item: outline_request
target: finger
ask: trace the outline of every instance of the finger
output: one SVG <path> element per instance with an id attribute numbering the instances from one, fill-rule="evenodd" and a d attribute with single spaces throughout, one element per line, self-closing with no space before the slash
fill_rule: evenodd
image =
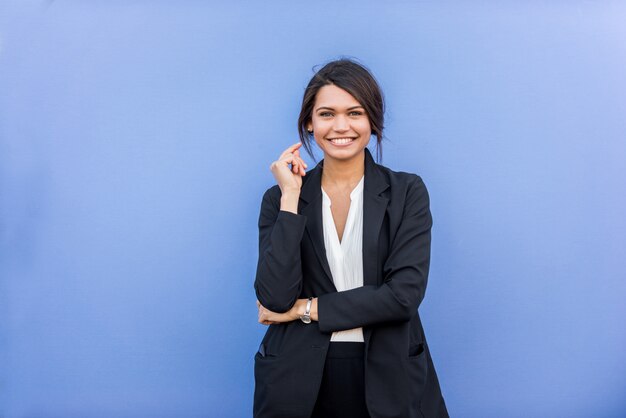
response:
<path id="1" fill-rule="evenodd" d="M 304 161 L 301 156 L 300 154 L 300 150 L 299 149 L 295 151 L 294 150 L 293 154 L 303 168 L 307 168 L 308 166 Z"/>
<path id="2" fill-rule="evenodd" d="M 279 158 L 280 159 L 281 159 L 285 156 L 292 153 L 303 145 L 301 144 L 303 143 L 299 142 L 294 144 L 289 147 L 283 152 Z"/>
<path id="3" fill-rule="evenodd" d="M 299 164 L 301 168 L 301 174 L 303 177 L 306 173 L 306 170 L 307 166 L 305 162 L 300 158 L 299 163 Z"/>
<path id="4" fill-rule="evenodd" d="M 293 154 L 294 154 L 294 159 L 295 163 L 292 166 L 292 168 L 295 168 L 294 173 L 295 174 L 302 175 L 303 171 L 303 162 L 299 154 L 299 150 L 295 150 Z"/>
<path id="5" fill-rule="evenodd" d="M 294 159 L 292 163 L 292 170 L 294 174 L 300 175 L 304 175 L 305 170 L 304 167 L 305 163 L 302 159 L 298 157 L 294 157 Z"/>
<path id="6" fill-rule="evenodd" d="M 278 161 L 286 165 L 287 167 L 289 164 L 293 164 L 296 159 L 293 153 L 288 153 L 280 158 Z"/>
<path id="7" fill-rule="evenodd" d="M 304 161 L 300 153 L 300 149 L 296 149 L 293 153 L 303 164 L 305 167 L 309 167 L 308 166 Z"/>
<path id="8" fill-rule="evenodd" d="M 295 164 L 297 168 L 297 172 L 294 172 L 294 174 L 304 175 L 305 174 L 304 163 L 301 158 L 297 158 Z"/>
<path id="9" fill-rule="evenodd" d="M 290 164 L 293 164 L 293 155 L 291 154 L 287 154 L 289 155 L 283 156 L 278 160 L 274 161 L 270 166 L 270 171 L 275 172 L 277 171 L 281 171 L 284 167 L 291 171 L 293 170 L 293 167 L 290 167 Z"/>
<path id="10" fill-rule="evenodd" d="M 300 163 L 296 163 L 295 168 L 294 174 L 298 175 L 302 175 L 302 171 L 303 169 Z"/>

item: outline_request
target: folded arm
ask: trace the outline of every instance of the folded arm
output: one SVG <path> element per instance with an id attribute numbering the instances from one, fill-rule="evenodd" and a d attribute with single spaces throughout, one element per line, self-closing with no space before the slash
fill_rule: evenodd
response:
<path id="1" fill-rule="evenodd" d="M 259 258 L 254 286 L 257 298 L 264 307 L 276 313 L 283 313 L 289 311 L 296 301 L 302 290 L 302 277 L 300 243 L 304 233 L 306 222 L 306 217 L 283 209 L 292 207 L 294 199 L 285 196 L 280 203 L 275 189 L 268 189 L 263 198 L 259 219 Z M 298 196 L 295 196 L 296 208 Z"/>

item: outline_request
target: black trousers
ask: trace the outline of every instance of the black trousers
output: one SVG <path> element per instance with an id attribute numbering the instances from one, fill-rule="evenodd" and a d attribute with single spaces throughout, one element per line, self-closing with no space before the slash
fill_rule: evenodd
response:
<path id="1" fill-rule="evenodd" d="M 320 391 L 311 418 L 370 418 L 365 401 L 364 378 L 364 343 L 358 342 L 331 342 L 327 354 Z"/>

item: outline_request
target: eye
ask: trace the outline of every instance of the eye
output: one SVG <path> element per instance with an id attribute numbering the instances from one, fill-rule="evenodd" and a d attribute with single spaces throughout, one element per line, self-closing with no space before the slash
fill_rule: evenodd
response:
<path id="1" fill-rule="evenodd" d="M 359 116 L 363 115 L 363 112 L 359 111 L 351 111 L 350 114 L 350 116 Z"/>
<path id="2" fill-rule="evenodd" d="M 328 117 L 332 116 L 332 113 L 330 112 L 320 112 L 319 115 L 321 117 Z"/>

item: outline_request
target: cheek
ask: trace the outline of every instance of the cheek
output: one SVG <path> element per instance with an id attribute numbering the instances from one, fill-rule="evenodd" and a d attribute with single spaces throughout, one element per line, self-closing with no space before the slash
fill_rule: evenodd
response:
<path id="1" fill-rule="evenodd" d="M 328 123 L 328 121 L 324 119 L 320 118 L 313 118 L 312 121 L 312 125 L 314 130 L 323 130 Z"/>
<path id="2" fill-rule="evenodd" d="M 314 126 L 314 131 L 313 138 L 316 144 L 319 146 L 323 143 L 323 134 L 322 134 L 317 130 L 316 130 Z"/>
<path id="3" fill-rule="evenodd" d="M 359 130 L 364 133 L 368 133 L 368 131 L 371 135 L 371 126 L 368 120 L 364 120 L 363 122 L 359 124 Z"/>
<path id="4" fill-rule="evenodd" d="M 312 124 L 315 139 L 318 140 L 318 139 L 323 140 L 329 129 L 328 124 L 324 122 L 326 121 L 321 120 L 317 120 L 317 121 L 314 120 Z"/>

